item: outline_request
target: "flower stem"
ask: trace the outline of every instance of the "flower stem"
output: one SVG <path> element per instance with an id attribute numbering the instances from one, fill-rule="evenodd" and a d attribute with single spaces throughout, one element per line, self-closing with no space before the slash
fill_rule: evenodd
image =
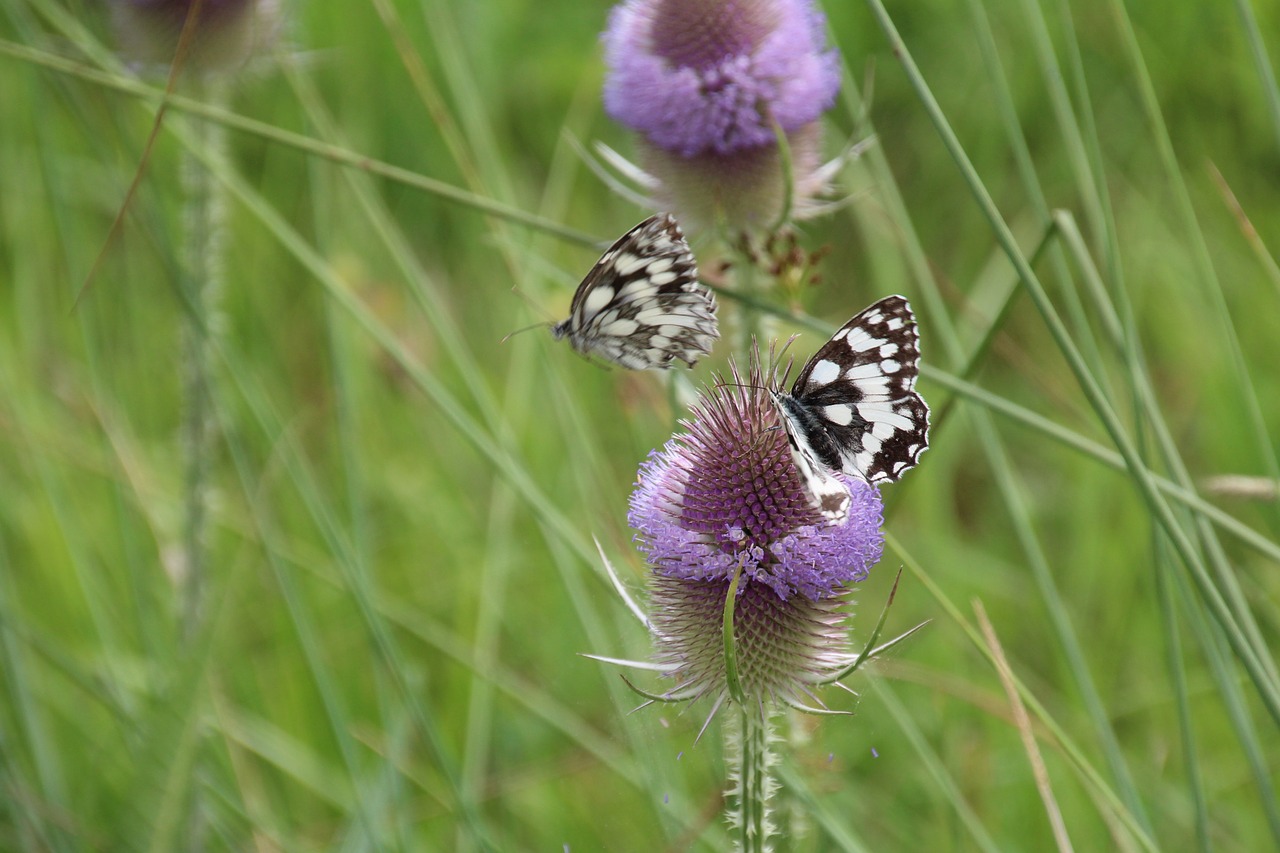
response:
<path id="1" fill-rule="evenodd" d="M 214 336 L 222 324 L 218 316 L 224 275 L 224 196 L 210 169 L 191 152 L 186 152 L 181 171 L 181 185 L 184 196 L 183 296 L 186 303 L 186 320 L 182 328 L 182 374 L 184 405 L 181 431 L 184 465 L 183 571 L 179 580 L 180 614 L 183 636 L 189 639 L 197 633 L 202 617 L 208 566 L 207 520 L 211 494 L 209 473 L 215 448 L 215 421 L 211 389 L 212 360 L 215 349 Z M 226 145 L 225 129 L 212 121 L 198 121 L 196 134 L 214 156 L 213 162 L 221 161 Z M 225 100 L 225 87 L 215 81 L 205 81 L 205 97 L 218 101 Z"/>
<path id="2" fill-rule="evenodd" d="M 729 793 L 730 809 L 729 819 L 736 832 L 736 849 L 742 853 L 764 853 L 771 848 L 768 842 L 773 830 L 769 815 L 768 802 L 776 787 L 772 774 L 773 758 L 770 746 L 771 740 L 770 722 L 760 705 L 735 704 L 739 711 L 736 726 L 729 729 L 730 778 L 734 786 Z"/>

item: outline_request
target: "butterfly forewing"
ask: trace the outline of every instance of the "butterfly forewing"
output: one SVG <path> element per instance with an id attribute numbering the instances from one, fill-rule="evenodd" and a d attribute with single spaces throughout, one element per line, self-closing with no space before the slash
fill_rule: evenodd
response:
<path id="1" fill-rule="evenodd" d="M 574 295 L 569 318 L 551 329 L 556 338 L 568 336 L 573 347 L 584 355 L 597 356 L 631 369 L 669 368 L 677 359 L 691 366 L 709 351 L 718 337 L 715 296 L 698 282 L 695 259 L 676 220 L 669 214 L 658 214 L 634 227 L 611 246 L 589 272 Z"/>
<path id="2" fill-rule="evenodd" d="M 902 296 L 890 296 L 868 307 L 842 327 L 803 367 L 789 395 L 774 394 L 792 442 L 793 454 L 802 473 L 815 461 L 833 471 L 839 471 L 874 483 L 896 480 L 916 462 L 927 447 L 928 407 L 914 389 L 919 369 L 918 334 L 909 304 Z"/>

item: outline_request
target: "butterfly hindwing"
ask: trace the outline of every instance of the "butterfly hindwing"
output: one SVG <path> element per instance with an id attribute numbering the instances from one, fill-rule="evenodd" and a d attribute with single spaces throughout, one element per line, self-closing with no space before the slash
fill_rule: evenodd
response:
<path id="1" fill-rule="evenodd" d="M 829 485 L 822 482 L 823 472 L 811 476 L 814 464 L 874 483 L 896 480 L 916 462 L 927 447 L 928 407 L 914 389 L 919 370 L 918 334 L 909 303 L 901 296 L 889 296 L 868 307 L 845 324 L 803 367 L 789 394 L 775 391 L 774 398 L 790 437 L 797 466 L 815 494 L 815 503 L 821 504 Z"/>
<path id="2" fill-rule="evenodd" d="M 658 214 L 634 227 L 611 246 L 589 272 L 574 294 L 569 318 L 551 329 L 556 338 L 568 336 L 573 347 L 585 355 L 596 356 L 632 369 L 669 368 L 677 359 L 691 366 L 703 355 L 708 354 L 718 336 L 715 296 L 698 282 L 695 259 L 676 220 L 669 214 Z"/>

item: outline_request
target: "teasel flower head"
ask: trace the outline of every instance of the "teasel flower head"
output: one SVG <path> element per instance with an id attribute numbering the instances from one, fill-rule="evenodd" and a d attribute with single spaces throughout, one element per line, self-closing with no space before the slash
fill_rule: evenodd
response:
<path id="1" fill-rule="evenodd" d="M 146 66 L 170 64 L 185 50 L 185 55 L 180 58 L 186 68 L 200 73 L 215 74 L 237 70 L 268 51 L 280 35 L 281 18 L 276 0 L 111 0 L 113 19 L 122 53 L 129 61 Z"/>
<path id="2" fill-rule="evenodd" d="M 614 9 L 602 38 L 608 71 L 604 89 L 605 109 L 612 118 L 639 133 L 639 168 L 629 172 L 660 208 L 676 210 L 685 222 L 696 227 L 727 226 L 743 230 L 770 227 L 790 211 L 802 217 L 815 197 L 826 190 L 836 167 L 821 165 L 821 114 L 833 105 L 840 83 L 839 55 L 826 47 L 825 20 L 811 0 L 629 0 Z M 785 151 L 779 147 L 779 134 L 785 138 Z"/>
<path id="3" fill-rule="evenodd" d="M 756 355 L 746 377 L 731 363 L 731 379 L 721 379 L 701 396 L 683 430 L 641 465 L 628 516 L 639 546 L 652 570 L 649 623 L 655 638 L 658 664 L 679 683 L 661 699 L 713 698 L 716 708 L 729 696 L 771 706 L 780 703 L 802 707 L 816 685 L 833 681 L 852 662 L 847 629 L 846 585 L 864 579 L 883 551 L 882 502 L 876 488 L 860 480 L 840 476 L 849 493 L 848 513 L 835 522 L 817 510 L 797 470 L 769 393 L 778 377 L 761 369 Z M 725 612 L 732 597 L 732 662 L 725 655 Z"/>

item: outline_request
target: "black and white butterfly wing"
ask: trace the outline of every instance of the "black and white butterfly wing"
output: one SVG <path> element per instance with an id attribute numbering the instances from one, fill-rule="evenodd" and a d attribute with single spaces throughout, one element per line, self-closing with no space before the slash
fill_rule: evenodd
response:
<path id="1" fill-rule="evenodd" d="M 915 464 L 927 446 L 928 406 L 914 389 L 919 370 L 918 332 L 908 301 L 902 296 L 889 296 L 868 307 L 845 324 L 803 367 L 789 394 L 773 392 L 789 437 L 798 468 L 809 481 L 817 502 L 821 503 L 823 489 L 834 490 L 823 478 L 833 479 L 822 468 L 855 476 L 872 483 L 894 481 Z"/>
<path id="2" fill-rule="evenodd" d="M 789 395 L 775 390 L 774 399 L 781 415 L 781 420 L 787 435 L 794 463 L 811 498 L 811 502 L 830 522 L 841 522 L 846 516 L 850 496 L 847 489 L 816 456 L 810 444 L 809 433 L 804 426 L 807 411 Z"/>
<path id="3" fill-rule="evenodd" d="M 670 368 L 677 359 L 692 367 L 700 357 L 709 353 L 719 335 L 714 294 L 698 282 L 695 259 L 674 216 L 664 213 L 653 216 L 631 229 L 609 248 L 584 278 L 573 297 L 569 318 L 551 328 L 555 338 L 568 337 L 572 346 L 583 355 L 599 357 L 631 369 Z"/>

